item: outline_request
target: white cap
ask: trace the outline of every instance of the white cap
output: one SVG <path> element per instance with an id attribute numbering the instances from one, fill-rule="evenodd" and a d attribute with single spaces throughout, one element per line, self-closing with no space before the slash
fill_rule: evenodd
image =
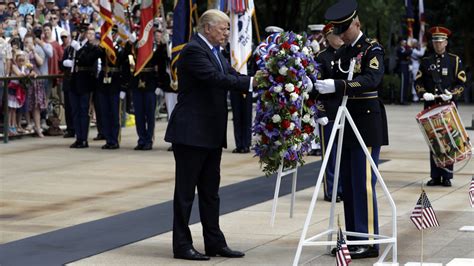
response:
<path id="1" fill-rule="evenodd" d="M 308 30 L 312 32 L 322 31 L 325 25 L 323 24 L 310 24 L 312 25 L 308 25 Z"/>
<path id="2" fill-rule="evenodd" d="M 266 32 L 269 33 L 279 33 L 285 31 L 281 28 L 276 26 L 267 26 L 265 29 Z"/>

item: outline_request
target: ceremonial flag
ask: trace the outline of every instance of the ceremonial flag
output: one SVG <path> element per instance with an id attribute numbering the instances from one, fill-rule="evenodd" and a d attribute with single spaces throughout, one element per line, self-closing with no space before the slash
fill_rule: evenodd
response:
<path id="1" fill-rule="evenodd" d="M 474 207 L 474 176 L 473 176 L 471 181 L 469 191 L 469 195 L 471 207 Z"/>
<path id="2" fill-rule="evenodd" d="M 111 31 L 113 26 L 112 13 L 112 5 L 114 0 L 100 0 L 99 5 L 100 3 L 100 16 L 103 18 L 104 22 L 101 27 L 101 39 L 100 46 L 105 48 L 108 59 L 114 64 L 116 59 L 115 51 L 113 43 Z"/>
<path id="3" fill-rule="evenodd" d="M 415 20 L 414 19 L 414 12 L 412 2 L 412 0 L 405 0 L 406 13 L 407 27 L 407 33 L 408 39 L 412 39 L 413 37 L 413 24 Z"/>
<path id="4" fill-rule="evenodd" d="M 231 25 L 230 47 L 231 51 L 231 63 L 234 69 L 235 69 L 242 74 L 247 74 L 247 63 L 252 53 L 252 17 L 255 11 L 254 6 L 253 0 L 248 0 L 247 9 L 241 14 L 236 13 L 232 10 L 230 15 Z M 240 4 L 238 7 L 240 8 Z"/>
<path id="5" fill-rule="evenodd" d="M 336 253 L 336 266 L 345 266 L 349 264 L 352 260 L 351 259 L 350 253 L 349 251 L 342 232 L 341 228 L 339 226 L 339 230 L 337 238 Z"/>
<path id="6" fill-rule="evenodd" d="M 420 196 L 411 214 L 410 218 L 419 230 L 425 229 L 431 227 L 435 227 L 440 226 L 436 216 L 431 204 L 424 190 Z"/>
<path id="7" fill-rule="evenodd" d="M 130 32 L 127 26 L 127 19 L 125 15 L 125 10 L 127 9 L 128 5 L 128 0 L 115 0 L 115 1 L 113 9 L 113 13 L 114 19 L 118 29 L 118 34 L 122 39 L 125 43 L 129 38 L 130 36 Z"/>
<path id="8" fill-rule="evenodd" d="M 192 27 L 193 21 L 192 19 L 193 13 L 197 11 L 196 0 L 178 0 L 174 8 L 173 19 L 172 53 L 171 70 L 172 79 L 177 82 L 177 62 L 181 51 L 190 39 L 192 35 Z"/>
<path id="9" fill-rule="evenodd" d="M 160 0 L 142 0 L 140 8 L 140 28 L 137 47 L 137 59 L 134 76 L 138 75 L 152 57 L 153 55 L 154 31 L 154 17 L 158 16 L 159 12 Z"/>
<path id="10" fill-rule="evenodd" d="M 424 6 L 424 0 L 419 0 L 419 42 L 422 43 L 426 43 L 425 32 L 425 25 Z"/>

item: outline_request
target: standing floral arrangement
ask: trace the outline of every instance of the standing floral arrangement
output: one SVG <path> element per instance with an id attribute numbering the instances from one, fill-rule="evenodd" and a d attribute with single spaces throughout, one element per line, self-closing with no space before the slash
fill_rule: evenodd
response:
<path id="1" fill-rule="evenodd" d="M 289 32 L 270 35 L 265 42 L 258 46 L 256 60 L 260 70 L 256 75 L 258 85 L 256 91 L 258 95 L 257 99 L 256 114 L 253 127 L 253 132 L 255 145 L 253 147 L 267 176 L 276 172 L 283 161 L 283 168 L 293 168 L 304 163 L 303 154 L 311 150 L 311 142 L 316 139 L 313 132 L 316 125 L 315 120 L 317 113 L 317 106 L 315 100 L 309 97 L 313 85 L 311 80 L 316 80 L 317 70 L 310 43 L 305 35 L 301 35 Z"/>

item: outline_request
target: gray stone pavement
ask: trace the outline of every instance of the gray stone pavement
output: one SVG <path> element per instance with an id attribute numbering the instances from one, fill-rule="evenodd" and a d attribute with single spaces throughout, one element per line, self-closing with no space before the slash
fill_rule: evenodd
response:
<path id="1" fill-rule="evenodd" d="M 90 149 L 76 150 L 67 148 L 73 140 L 54 137 L 42 139 L 27 137 L 0 146 L 0 243 L 6 243 L 58 229 L 99 219 L 163 202 L 172 199 L 174 180 L 174 161 L 172 153 L 166 151 L 169 145 L 162 140 L 166 126 L 166 121 L 158 121 L 156 128 L 155 150 L 145 152 L 134 151 L 136 137 L 135 128 L 124 128 L 122 136 L 121 150 L 105 151 L 99 148 L 104 143 L 90 141 Z M 231 247 L 245 251 L 245 258 L 237 259 L 213 258 L 210 262 L 198 263 L 172 259 L 170 232 L 71 263 L 70 265 L 153 265 L 182 264 L 211 265 L 217 264 L 234 265 L 290 265 L 293 259 L 314 188 L 297 192 L 297 198 L 294 217 L 290 220 L 288 213 L 290 197 L 280 197 L 275 227 L 270 227 L 271 200 L 238 211 L 221 216 L 221 226 Z M 390 160 L 380 166 L 380 171 L 397 206 L 398 240 L 398 262 L 420 261 L 420 248 L 421 234 L 413 225 L 408 217 L 420 194 L 420 184 L 427 181 L 429 176 L 428 148 L 413 117 L 421 108 L 420 103 L 408 106 L 386 105 L 389 122 L 390 145 L 382 148 L 381 159 Z M 474 213 L 469 204 L 467 196 L 468 185 L 474 173 L 474 164 L 472 160 L 464 169 L 455 175 L 452 187 L 427 187 L 426 191 L 441 224 L 440 228 L 432 228 L 424 231 L 424 261 L 447 263 L 455 258 L 474 258 L 474 233 L 458 232 L 459 226 L 474 225 Z M 229 149 L 223 152 L 221 187 L 263 175 L 259 168 L 258 159 L 249 154 L 231 154 L 233 148 L 232 124 L 230 120 L 228 130 Z M 324 254 L 325 247 L 304 247 L 300 263 L 311 265 L 334 265 L 334 258 Z M 330 207 L 328 203 L 318 200 L 309 231 L 308 236 L 316 234 L 326 229 Z M 379 219 L 382 234 L 390 234 L 391 219 L 387 201 L 378 185 L 379 209 Z M 461 105 L 459 109 L 465 125 L 470 125 L 474 110 L 474 105 Z M 201 225 L 191 225 L 195 246 L 199 250 L 203 250 Z M 371 265 L 375 260 L 353 260 L 353 265 Z M 338 204 L 335 212 L 342 215 L 342 206 Z M 320 159 L 315 157 L 307 157 L 308 163 Z M 90 136 L 96 135 L 93 129 Z M 468 131 L 472 138 L 474 132 Z"/>

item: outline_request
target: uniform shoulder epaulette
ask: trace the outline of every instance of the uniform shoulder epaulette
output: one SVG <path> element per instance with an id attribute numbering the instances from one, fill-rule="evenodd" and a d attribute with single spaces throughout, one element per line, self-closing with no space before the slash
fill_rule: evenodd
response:
<path id="1" fill-rule="evenodd" d="M 365 40 L 368 44 L 373 45 L 378 44 L 377 40 L 369 38 L 366 38 Z"/>
<path id="2" fill-rule="evenodd" d="M 456 58 L 456 59 L 460 57 L 458 56 L 457 55 L 452 53 L 448 53 L 448 55 L 449 55 Z"/>
<path id="3" fill-rule="evenodd" d="M 366 54 L 369 51 L 376 51 L 378 50 L 383 51 L 383 47 L 382 46 L 377 40 L 369 38 L 367 38 L 366 37 L 365 42 L 370 45 L 369 46 L 366 51 Z"/>

